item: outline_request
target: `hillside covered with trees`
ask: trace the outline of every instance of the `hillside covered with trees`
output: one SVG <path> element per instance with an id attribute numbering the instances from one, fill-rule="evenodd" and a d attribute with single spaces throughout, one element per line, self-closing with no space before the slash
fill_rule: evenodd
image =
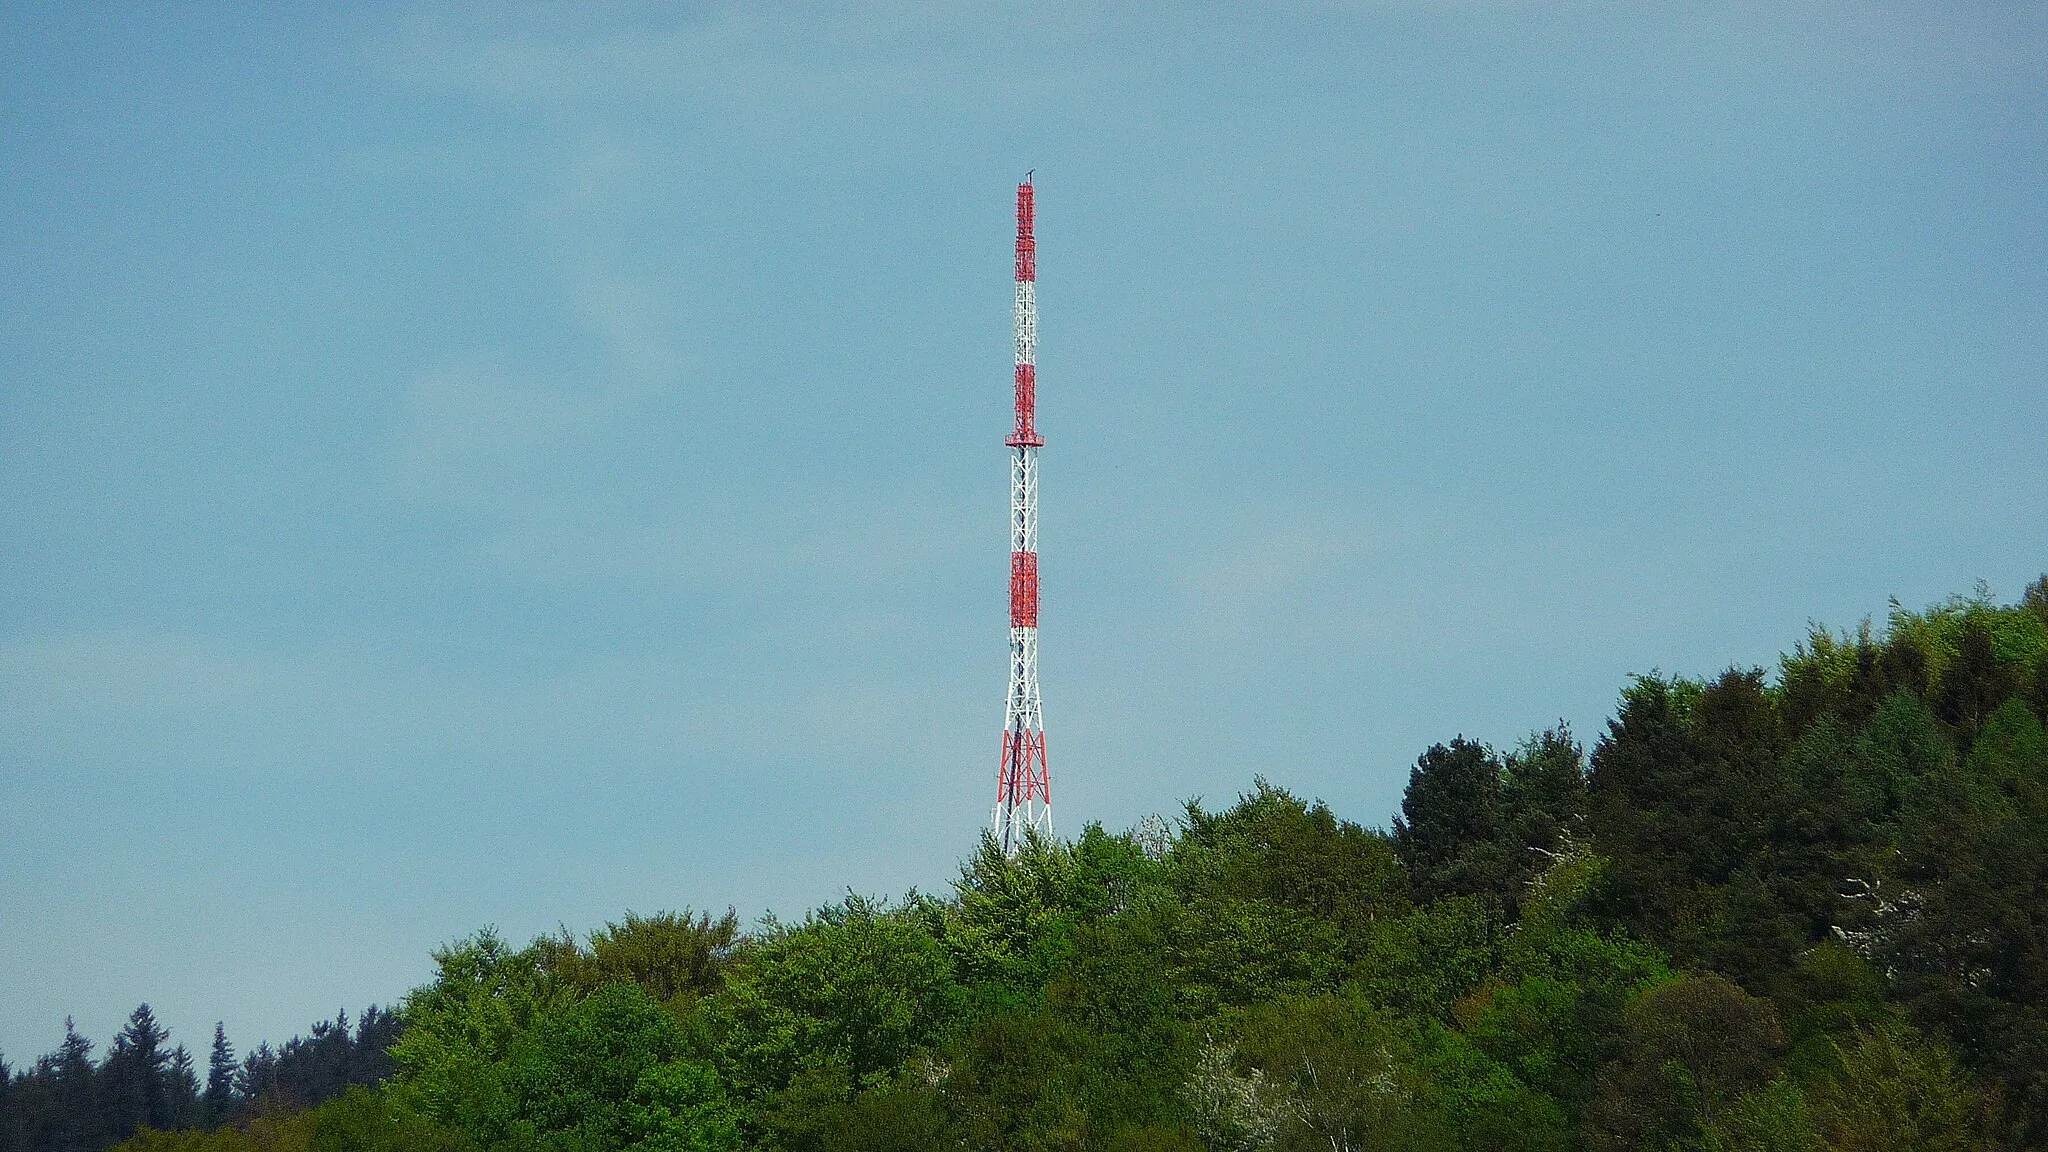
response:
<path id="1" fill-rule="evenodd" d="M 1420 754 L 1392 830 L 1358 825 L 1265 779 L 1221 811 L 1191 802 L 1177 821 L 1035 845 L 1011 861 L 984 841 L 946 892 L 848 898 L 798 919 L 743 927 L 731 913 L 629 916 L 584 939 L 556 935 L 521 945 L 483 930 L 437 952 L 435 979 L 408 996 L 386 1035 L 358 1039 L 358 1057 L 390 1062 L 295 1096 L 223 1057 L 205 1086 L 140 1013 L 97 1066 L 76 1043 L 0 1080 L 0 1152 L 119 1145 L 131 1152 L 372 1152 L 378 1150 L 773 1152 L 1255 1152 L 1259 1150 L 1755 1150 L 1759 1152 L 2016 1149 L 2048 1145 L 2048 577 L 2011 606 L 1978 594 L 1844 633 L 1815 630 L 1770 673 L 1740 667 L 1706 679 L 1638 677 L 1589 751 L 1561 726 L 1500 751 L 1458 737 Z M 43 1118 L 90 1087 L 111 1119 L 91 1133 L 57 1132 Z"/>

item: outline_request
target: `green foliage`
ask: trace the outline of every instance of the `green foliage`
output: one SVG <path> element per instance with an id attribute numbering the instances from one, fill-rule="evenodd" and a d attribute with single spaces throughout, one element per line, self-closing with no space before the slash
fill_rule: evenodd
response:
<path id="1" fill-rule="evenodd" d="M 1506 756 L 1503 766 L 1501 831 L 1510 849 L 1509 870 L 1500 886 L 1511 908 L 1519 903 L 1522 888 L 1574 845 L 1583 831 L 1586 780 L 1584 752 L 1562 721 L 1557 727 L 1533 735 Z"/>
<path id="2" fill-rule="evenodd" d="M 1838 1055 L 1837 1042 L 1856 1031 L 1900 1020 L 1897 1009 L 1888 1002 L 1888 985 L 1884 974 L 1840 940 L 1826 940 L 1803 953 L 1792 968 L 1773 981 L 1773 999 L 1785 1022 L 1790 1048 L 1786 1063 L 1791 1072 L 1807 1077 L 1833 1069 Z"/>
<path id="3" fill-rule="evenodd" d="M 1699 1147 L 1710 1152 L 1824 1152 L 1824 1146 L 1814 1128 L 1806 1098 L 1798 1086 L 1789 1079 L 1779 1078 L 1762 1088 L 1745 1093 L 1732 1106 L 1703 1127 Z"/>
<path id="4" fill-rule="evenodd" d="M 1890 646 L 1873 634 L 1870 621 L 1866 618 L 1855 632 L 1838 634 L 1820 626 L 1811 629 L 1807 638 L 1781 659 L 1778 698 L 1789 728 L 1797 733 L 1819 719 L 1833 719 L 1852 729 L 1860 727 L 1880 699 L 1903 686 L 1916 690 L 1924 685 L 1924 658 L 1905 645 Z"/>
<path id="5" fill-rule="evenodd" d="M 1123 1128 L 1112 1134 L 1104 1146 L 1104 1152 L 1209 1152 L 1210 1146 L 1205 1144 L 1193 1129 L 1184 1124 L 1174 1123 L 1161 1123 L 1135 1127 Z"/>
<path id="6" fill-rule="evenodd" d="M 1626 1147 L 1684 1147 L 1726 1127 L 1742 1097 L 1771 1082 L 1775 1058 L 1785 1041 L 1782 1028 L 1772 1007 L 1719 976 L 1683 977 L 1643 992 L 1629 1008 L 1621 1055 L 1602 1075 L 1600 1091 L 1588 1113 L 1588 1125 L 1598 1138 Z"/>
<path id="7" fill-rule="evenodd" d="M 350 1088 L 343 1096 L 314 1110 L 307 1152 L 467 1152 L 474 1147 L 461 1133 L 440 1127 L 421 1116 L 394 1104 L 388 1096 L 358 1086 Z"/>
<path id="8" fill-rule="evenodd" d="M 556 966 L 585 993 L 609 983 L 634 983 L 679 1017 L 687 1014 L 697 1000 L 721 987 L 725 964 L 740 933 L 737 915 L 730 910 L 718 919 L 686 909 L 680 914 L 664 912 L 645 918 L 628 912 L 622 921 L 590 935 L 587 949 L 565 949 Z"/>
<path id="9" fill-rule="evenodd" d="M 725 990 L 706 1005 L 720 1069 L 742 1099 L 758 1099 L 788 1087 L 799 1072 L 825 1075 L 847 1099 L 894 1078 L 917 1050 L 936 1044 L 959 1019 L 966 1000 L 950 953 L 939 935 L 944 926 L 937 912 L 916 899 L 896 908 L 854 895 L 817 912 L 798 925 L 771 924 L 741 951 Z"/>
<path id="10" fill-rule="evenodd" d="M 1456 1147 L 1514 1152 L 1538 1152 L 1575 1147 L 1570 1113 L 1560 1099 L 1522 1080 L 1509 1065 L 1483 1051 L 1467 1033 L 1432 1025 L 1419 1031 L 1414 1051 L 1418 1075 L 1426 1080 L 1422 1098 L 1433 1103 L 1438 1116 L 1455 1138 Z"/>
<path id="11" fill-rule="evenodd" d="M 435 953 L 436 979 L 411 993 L 401 1010 L 407 1029 L 391 1051 L 401 1070 L 396 1088 L 401 1102 L 440 1123 L 471 1134 L 486 1146 L 506 1136 L 514 1105 L 509 1085 L 509 1061 L 515 1044 L 531 1030 L 540 1016 L 573 1000 L 574 986 L 555 977 L 547 961 L 553 950 L 540 944 L 516 952 L 488 929 Z"/>
<path id="12" fill-rule="evenodd" d="M 1008 859 L 986 833 L 955 882 L 956 901 L 945 926 L 945 941 L 963 981 L 990 1011 L 1027 1006 L 1072 957 L 1077 929 L 1123 911 L 1145 887 L 1159 884 L 1159 868 L 1127 837 L 1111 836 L 1091 823 L 1076 842 L 1047 841 L 1031 835 L 1017 857 Z"/>
<path id="13" fill-rule="evenodd" d="M 1982 586 L 1973 597 L 1958 596 L 1917 614 L 1893 602 L 1889 622 L 1889 643 L 1909 645 L 1924 654 L 1929 684 L 1938 686 L 1939 695 L 1963 705 L 1979 698 L 1985 676 L 2001 678 L 2038 663 L 2048 651 L 2048 620 L 2027 603 L 2009 607 L 1998 605 Z"/>
<path id="14" fill-rule="evenodd" d="M 1078 1147 L 1088 1133 L 1088 1074 L 1103 1062 L 1088 1030 L 1056 1011 L 998 1016 L 983 1020 L 948 1051 L 949 1066 L 944 1088 L 946 1102 L 957 1120 L 965 1148 L 994 1152 Z"/>
<path id="15" fill-rule="evenodd" d="M 1908 800 L 1928 781 L 1947 768 L 1954 758 L 1953 748 L 1930 709 L 1920 697 L 1900 691 L 1884 699 L 1864 731 L 1853 771 L 1847 782 L 1848 801 L 1867 822 L 1880 825 L 1893 823 Z"/>
<path id="16" fill-rule="evenodd" d="M 1767 930 L 1774 926 L 1781 942 L 1779 948 L 1750 964 L 1788 965 L 1803 945 L 1832 935 L 1832 927 L 1843 919 L 1842 882 L 1847 875 L 1867 873 L 1866 861 L 1873 855 L 1869 822 L 1854 815 L 1842 801 L 1855 756 L 1853 731 L 1838 717 L 1828 716 L 1809 724 L 1785 752 L 1779 768 L 1784 793 L 1771 813 L 1768 856 L 1749 871 L 1775 905 L 1776 925 L 1758 923 Z"/>
<path id="17" fill-rule="evenodd" d="M 1500 754 L 1459 737 L 1418 757 L 1391 836 L 1261 780 L 1220 812 L 1189 803 L 1177 834 L 1114 835 L 1091 825 L 1073 842 L 1031 839 L 1011 858 L 984 837 L 945 897 L 847 898 L 801 920 L 743 931 L 733 914 L 630 914 L 580 942 L 565 932 L 514 950 L 488 931 L 437 952 L 435 979 L 407 998 L 394 1082 L 301 1112 L 248 1115 L 217 1132 L 139 1133 L 126 1147 L 160 1152 L 740 1152 L 1288 1152 L 1294 1150 L 1844 1152 L 2048 1147 L 2048 577 L 2010 607 L 1979 593 L 1842 634 L 1815 627 L 1768 682 L 1760 670 L 1635 680 L 1589 758 L 1561 725 Z M 187 1108 L 141 1070 L 187 1068 L 149 1019 L 137 1019 L 101 1067 L 77 1037 L 0 1093 L 0 1140 L 37 1115 L 118 1099 L 120 1116 L 141 1119 Z"/>
<path id="18" fill-rule="evenodd" d="M 1584 757 L 1581 749 L 1564 725 L 1533 735 L 1503 759 L 1482 745 L 1456 738 L 1448 745 L 1434 745 L 1418 759 L 1403 800 L 1403 816 L 1395 822 L 1394 846 L 1420 900 L 1480 895 L 1515 913 L 1527 884 L 1581 835 L 1585 803 Z"/>
<path id="19" fill-rule="evenodd" d="M 1339 819 L 1321 801 L 1311 805 L 1262 779 L 1229 810 L 1211 814 L 1192 801 L 1187 807 L 1184 830 L 1167 859 L 1169 881 L 1190 901 L 1269 905 L 1329 925 L 1347 958 L 1361 954 L 1375 923 L 1408 910 L 1408 883 L 1396 861 L 1392 843 L 1385 835 Z"/>
<path id="20" fill-rule="evenodd" d="M 1501 765 L 1489 748 L 1459 736 L 1448 745 L 1433 745 L 1419 757 L 1410 778 L 1394 833 L 1398 854 L 1419 898 L 1429 900 L 1452 895 L 1494 894 L 1496 879 L 1511 872 L 1514 862 L 1501 834 Z"/>
<path id="21" fill-rule="evenodd" d="M 2048 824 L 2039 803 L 2046 781 L 2038 731 L 2025 711 L 2006 705 L 1993 714 L 1964 768 L 1949 766 L 1929 780 L 1904 816 L 1894 876 L 1902 894 L 1876 923 L 1871 944 L 1894 974 L 1892 992 L 1918 1024 L 1957 1045 L 1966 1067 L 2000 1085 L 2007 1098 L 2016 1132 L 2029 1142 L 2048 1142 Z"/>
<path id="22" fill-rule="evenodd" d="M 1661 952 L 1622 935 L 1573 926 L 1552 911 L 1558 903 L 1570 904 L 1574 887 L 1595 881 L 1601 864 L 1587 852 L 1560 861 L 1545 878 L 1542 898 L 1531 903 L 1539 914 L 1524 919 L 1503 950 L 1503 963 L 1492 980 L 1456 1005 L 1455 1014 L 1471 1044 L 1512 1072 L 1520 1083 L 1554 1101 L 1566 1116 L 1577 1118 L 1593 1094 L 1599 1069 L 1619 1051 L 1626 1008 L 1640 993 L 1670 981 L 1673 977 Z"/>
<path id="23" fill-rule="evenodd" d="M 1173 905 L 1154 899 L 1135 906 L 1122 917 L 1082 930 L 1073 964 L 1046 987 L 1046 1005 L 1069 1035 L 1086 1039 L 1086 1064 L 1076 1071 L 1089 1077 L 1087 1086 L 1102 1125 L 1146 1124 L 1172 1115 L 1170 1105 L 1184 1076 L 1191 1046 L 1192 1024 L 1183 1016 L 1189 996 L 1182 982 L 1187 978 L 1174 967 L 1169 945 L 1180 915 Z"/>
<path id="24" fill-rule="evenodd" d="M 1358 984 L 1373 1001 L 1404 1016 L 1449 1022 L 1453 1004 L 1479 986 L 1498 967 L 1503 935 L 1498 908 L 1474 896 L 1442 900 L 1382 926 L 1357 970 Z"/>
<path id="25" fill-rule="evenodd" d="M 1246 1061 L 1263 1076 L 1280 1103 L 1274 1146 L 1281 1149 L 1374 1148 L 1378 1150 L 1452 1148 L 1452 1136 L 1435 1112 L 1422 1103 L 1428 1095 L 1409 1044 L 1397 1023 L 1357 996 L 1328 995 L 1313 997 L 1286 997 L 1260 1007 L 1248 1016 L 1241 1047 Z"/>
<path id="26" fill-rule="evenodd" d="M 738 1113 L 727 1098 L 723 1082 L 711 1067 L 694 1061 L 677 1059 L 647 1067 L 639 1076 L 623 1109 L 633 1148 L 642 1152 L 736 1152 L 741 1146 Z"/>
<path id="27" fill-rule="evenodd" d="M 236 1125 L 212 1130 L 194 1128 L 172 1133 L 146 1129 L 118 1146 L 118 1152 L 473 1152 L 474 1146 L 462 1133 L 443 1128 L 395 1103 L 388 1095 L 353 1086 L 342 1096 L 311 1110 L 257 1114 Z"/>
<path id="28" fill-rule="evenodd" d="M 1979 1100 L 1945 1050 L 1901 1032 L 1882 1029 L 1863 1032 L 1840 1055 L 1841 1074 L 1818 1090 L 1814 1098 L 1815 1122 L 1829 1152 L 1964 1152 L 1987 1147 L 1979 1133 Z"/>
<path id="29" fill-rule="evenodd" d="M 1970 752 L 1965 768 L 1981 795 L 2008 809 L 2013 816 L 2039 820 L 2048 816 L 2048 738 L 2041 723 L 2022 699 L 2012 698 L 1990 713 Z"/>
<path id="30" fill-rule="evenodd" d="M 908 1084 L 864 1093 L 852 1101 L 836 1100 L 825 1103 L 813 1113 L 808 1138 L 790 1145 L 797 1149 L 815 1148 L 819 1152 L 925 1152 L 962 1147 L 955 1125 L 950 1119 L 937 1092 L 926 1084 Z"/>
<path id="31" fill-rule="evenodd" d="M 1177 920 L 1170 958 L 1181 979 L 1180 996 L 1183 1014 L 1191 1018 L 1211 1016 L 1225 1008 L 1243 1008 L 1276 994 L 1304 994 L 1335 988 L 1342 978 L 1344 945 L 1339 926 L 1297 910 L 1261 900 L 1196 896 Z"/>
<path id="32" fill-rule="evenodd" d="M 1786 743 L 1774 702 L 1757 671 L 1731 670 L 1712 682 L 1691 688 L 1652 677 L 1641 679 L 1624 697 L 1621 712 L 1594 756 L 1589 786 L 1589 826 L 1596 842 L 1611 861 L 1608 911 L 1692 963 L 1732 960 L 1716 946 L 1731 924 L 1749 927 L 1759 911 L 1743 904 L 1753 879 L 1737 875 L 1768 855 L 1772 827 L 1780 822 L 1789 796 L 1778 764 Z M 1735 974 L 1747 982 L 1760 974 L 1746 969 Z"/>
<path id="33" fill-rule="evenodd" d="M 642 1109 L 643 1079 L 657 1067 L 682 1055 L 685 1039 L 677 1024 L 639 985 L 608 984 L 586 998 L 550 1009 L 512 1045 L 507 1062 L 506 1086 L 511 1106 L 502 1129 L 494 1124 L 478 1134 L 506 1138 L 521 1146 L 575 1152 L 597 1152 L 625 1147 L 635 1139 L 634 1122 Z M 660 1102 L 659 1086 L 669 1081 L 656 1079 L 654 1103 Z"/>
<path id="34" fill-rule="evenodd" d="M 145 1129 L 115 1147 L 120 1152 L 311 1152 L 312 1135 L 319 1119 L 317 1112 L 303 1111 L 279 1116 L 256 1116 L 240 1126 L 216 1130 L 190 1129 L 174 1132 Z"/>

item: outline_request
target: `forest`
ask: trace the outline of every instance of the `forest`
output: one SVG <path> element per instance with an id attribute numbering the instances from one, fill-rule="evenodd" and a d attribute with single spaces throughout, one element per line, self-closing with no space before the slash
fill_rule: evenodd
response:
<path id="1" fill-rule="evenodd" d="M 436 951 L 432 978 L 397 1005 L 240 1058 L 218 1029 L 204 1076 L 142 1006 L 100 1057 L 74 1032 L 58 1051 L 0 1075 L 0 1152 L 528 1152 L 930 1152 L 1361 1152 L 1365 1150 L 1905 1152 L 2048 1148 L 2048 576 L 2010 605 L 1983 591 L 1842 632 L 1816 626 L 1770 669 L 1736 667 L 1710 677 L 1636 676 L 1589 747 L 1560 723 L 1501 750 L 1457 736 L 1418 755 L 1391 829 L 1358 824 L 1263 777 L 1220 809 L 1192 800 L 1174 820 L 1032 844 L 1011 860 L 984 839 L 944 892 L 846 898 L 789 921 L 683 909 L 518 943 L 485 928 Z"/>

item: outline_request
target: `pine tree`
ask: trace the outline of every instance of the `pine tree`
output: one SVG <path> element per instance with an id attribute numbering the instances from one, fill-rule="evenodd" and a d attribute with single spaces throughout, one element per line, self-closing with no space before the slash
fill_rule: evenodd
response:
<path id="1" fill-rule="evenodd" d="M 277 1052 L 274 1074 L 274 1087 L 280 1096 L 302 1107 L 313 1107 L 341 1095 L 350 1083 L 354 1044 L 347 1015 L 343 1009 L 334 1020 L 315 1022 L 307 1036 L 294 1037 Z"/>
<path id="2" fill-rule="evenodd" d="M 156 1020 L 147 1002 L 136 1007 L 122 1031 L 117 1035 L 100 1070 L 108 1110 L 105 1115 L 116 1140 L 125 1139 L 141 1126 L 163 1129 L 171 1126 L 166 1071 L 172 1055 L 164 1045 L 169 1036 Z"/>
<path id="3" fill-rule="evenodd" d="M 354 1055 L 351 1065 L 351 1083 L 372 1087 L 393 1074 L 395 1066 L 387 1051 L 401 1034 L 402 1022 L 398 1014 L 369 1005 L 358 1022 Z M 738 927 L 735 921 L 733 928 L 735 935 Z M 725 922 L 721 921 L 718 926 L 723 929 Z"/>
<path id="4" fill-rule="evenodd" d="M 224 1023 L 217 1021 L 209 1062 L 207 1079 L 203 1099 L 204 1124 L 210 1128 L 218 1127 L 229 1118 L 236 1106 L 235 1085 L 236 1061 L 234 1051 L 225 1034 Z"/>
<path id="5" fill-rule="evenodd" d="M 172 1050 L 164 1076 L 165 1109 L 162 1126 L 167 1130 L 180 1130 L 201 1126 L 204 1116 L 194 1062 L 188 1049 L 181 1043 Z"/>
<path id="6" fill-rule="evenodd" d="M 102 1147 L 109 1142 L 101 1139 L 105 1114 L 99 1078 L 91 1058 L 93 1043 L 77 1033 L 72 1018 L 66 1016 L 66 1037 L 56 1052 L 39 1059 L 35 1073 L 47 1086 L 46 1106 L 30 1127 L 25 1143 L 31 1148 L 53 1152 L 88 1152 Z"/>
<path id="7" fill-rule="evenodd" d="M 235 1093 L 244 1104 L 251 1105 L 277 1090 L 278 1053 L 266 1042 L 262 1042 L 245 1056 L 235 1076 Z"/>

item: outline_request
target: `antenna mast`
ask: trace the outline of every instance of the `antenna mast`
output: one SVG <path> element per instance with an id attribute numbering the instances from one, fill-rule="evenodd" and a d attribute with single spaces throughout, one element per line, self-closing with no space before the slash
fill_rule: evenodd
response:
<path id="1" fill-rule="evenodd" d="M 1035 428 L 1035 363 L 1036 339 L 1034 189 L 1030 174 L 1018 187 L 1015 259 L 1015 428 L 1005 442 L 1011 449 L 1011 484 L 1010 675 L 997 798 L 992 821 L 994 837 L 1006 854 L 1015 855 L 1030 830 L 1050 838 L 1053 829 L 1037 662 L 1038 570 L 1038 450 L 1045 443 Z"/>

